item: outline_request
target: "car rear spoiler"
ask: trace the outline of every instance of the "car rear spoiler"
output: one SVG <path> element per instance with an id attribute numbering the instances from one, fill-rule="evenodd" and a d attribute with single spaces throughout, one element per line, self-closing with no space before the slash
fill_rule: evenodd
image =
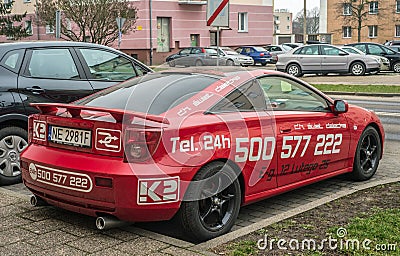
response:
<path id="1" fill-rule="evenodd" d="M 81 118 L 81 111 L 87 110 L 88 111 L 92 111 L 105 113 L 109 113 L 117 122 L 122 123 L 124 116 L 132 117 L 136 117 L 156 122 L 166 124 L 170 124 L 169 120 L 161 116 L 153 115 L 144 113 L 129 111 L 118 109 L 110 109 L 97 107 L 93 107 L 80 105 L 65 104 L 55 103 L 31 103 L 30 105 L 38 109 L 41 114 L 54 115 L 60 110 L 64 109 L 71 114 L 72 117 L 77 118 Z"/>

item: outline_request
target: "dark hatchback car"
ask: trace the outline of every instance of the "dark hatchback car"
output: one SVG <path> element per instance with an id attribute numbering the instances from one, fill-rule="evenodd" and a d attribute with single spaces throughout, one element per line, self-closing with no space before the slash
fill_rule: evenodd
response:
<path id="1" fill-rule="evenodd" d="M 73 42 L 51 42 L 25 42 L 0 44 L 0 185 L 12 184 L 18 182 L 21 176 L 19 158 L 21 152 L 28 144 L 27 127 L 28 115 L 39 112 L 34 108 L 29 103 L 49 102 L 68 103 L 125 80 L 145 74 L 153 70 L 128 55 L 114 49 L 96 44 Z"/>
<path id="2" fill-rule="evenodd" d="M 218 58 L 217 50 L 212 48 L 202 47 L 189 47 L 181 50 L 177 53 L 169 56 L 166 58 L 166 62 L 172 67 L 177 65 L 186 66 L 216 66 Z M 227 58 L 223 56 L 219 56 L 219 65 L 226 65 Z"/>
<path id="3" fill-rule="evenodd" d="M 260 63 L 263 66 L 273 62 L 272 56 L 269 51 L 262 47 L 256 46 L 243 46 L 236 49 L 236 51 L 240 54 L 252 57 L 254 61 L 254 64 Z"/>
<path id="4" fill-rule="evenodd" d="M 390 69 L 391 70 L 397 73 L 400 73 L 400 53 L 393 50 L 383 45 L 375 43 L 354 43 L 352 44 L 348 44 L 345 46 L 351 46 L 356 48 L 360 50 L 368 55 L 374 55 L 383 56 L 390 60 Z"/>

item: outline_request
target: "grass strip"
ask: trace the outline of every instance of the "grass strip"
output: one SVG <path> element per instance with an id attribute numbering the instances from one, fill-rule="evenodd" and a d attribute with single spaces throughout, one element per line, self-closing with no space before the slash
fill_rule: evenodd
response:
<path id="1" fill-rule="evenodd" d="M 322 91 L 330 91 L 351 92 L 356 92 L 375 93 L 400 93 L 400 86 L 394 85 L 358 85 L 336 84 L 312 84 L 313 86 Z"/>

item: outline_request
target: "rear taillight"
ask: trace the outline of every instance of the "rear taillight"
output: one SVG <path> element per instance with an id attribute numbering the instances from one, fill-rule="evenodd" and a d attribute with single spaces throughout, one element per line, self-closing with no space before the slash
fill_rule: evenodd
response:
<path id="1" fill-rule="evenodd" d="M 161 136 L 161 129 L 127 129 L 125 136 L 125 143 L 124 147 L 125 153 L 125 160 L 128 162 L 139 162 L 144 161 L 150 158 L 154 154 L 158 147 Z"/>
<path id="2" fill-rule="evenodd" d="M 264 53 L 260 53 L 260 57 L 263 57 L 265 54 Z"/>
<path id="3" fill-rule="evenodd" d="M 203 47 L 202 49 L 202 53 L 206 53 L 206 51 Z"/>

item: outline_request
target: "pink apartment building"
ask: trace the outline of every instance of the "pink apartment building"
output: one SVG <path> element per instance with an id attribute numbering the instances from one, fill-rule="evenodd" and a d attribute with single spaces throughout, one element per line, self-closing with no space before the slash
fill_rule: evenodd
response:
<path id="1" fill-rule="evenodd" d="M 208 46 L 216 44 L 216 28 L 206 26 L 206 18 L 207 0 L 132 0 L 138 9 L 138 18 L 135 31 L 128 34 L 123 35 L 120 49 L 146 63 L 155 65 L 163 63 L 166 57 L 182 48 L 192 46 Z M 273 7 L 273 0 L 230 0 L 229 16 L 230 20 L 228 28 L 221 29 L 220 36 L 220 45 L 234 47 L 244 45 L 266 45 L 272 43 L 274 30 Z M 35 27 L 34 0 L 30 1 L 22 0 L 15 0 L 14 7 L 18 12 L 28 11 L 28 21 L 26 25 L 32 27 L 32 35 L 24 40 L 54 40 L 54 32 L 48 28 Z M 117 48 L 117 42 L 112 46 Z"/>

